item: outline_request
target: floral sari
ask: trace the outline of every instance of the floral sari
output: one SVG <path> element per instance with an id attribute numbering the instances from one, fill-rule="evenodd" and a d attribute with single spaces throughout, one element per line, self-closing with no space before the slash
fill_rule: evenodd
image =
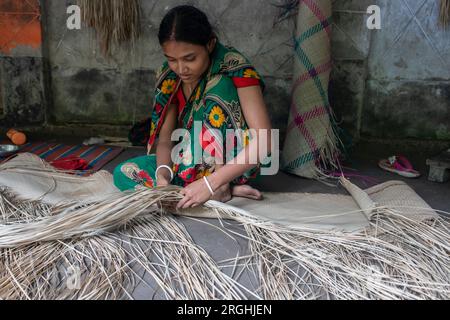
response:
<path id="1" fill-rule="evenodd" d="M 178 128 L 186 129 L 183 139 L 184 147 L 178 154 L 179 159 L 173 164 L 174 179 L 172 183 L 183 187 L 203 177 L 211 174 L 217 169 L 217 159 L 222 159 L 221 164 L 225 164 L 242 151 L 251 139 L 248 126 L 243 115 L 237 90 L 232 79 L 241 78 L 249 78 L 258 79 L 262 89 L 264 84 L 261 78 L 254 68 L 245 57 L 233 48 L 217 43 L 211 57 L 211 65 L 194 90 L 191 96 L 187 98 L 185 107 L 178 114 Z M 157 74 L 157 80 L 155 94 L 155 101 L 151 119 L 151 126 L 148 150 L 151 150 L 158 138 L 169 105 L 173 103 L 181 81 L 169 67 L 166 61 Z M 148 155 L 152 160 L 141 158 L 133 159 L 122 164 L 116 169 L 115 176 L 116 185 L 122 190 L 130 188 L 135 184 L 142 184 L 150 187 L 155 185 L 155 164 L 149 165 L 149 161 L 156 161 L 155 155 Z M 258 165 L 234 180 L 233 184 L 244 184 L 258 175 L 260 167 Z M 125 186 L 121 179 L 132 179 Z M 236 136 L 229 136 L 230 132 L 236 132 Z M 232 137 L 231 147 L 226 145 Z"/>

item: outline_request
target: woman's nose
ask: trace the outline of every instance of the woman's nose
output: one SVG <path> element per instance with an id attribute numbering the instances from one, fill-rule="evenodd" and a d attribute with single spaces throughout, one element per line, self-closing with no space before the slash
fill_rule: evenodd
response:
<path id="1" fill-rule="evenodd" d="M 178 69 L 179 73 L 179 74 L 183 74 L 187 73 L 186 70 L 187 72 L 187 68 L 185 64 L 183 63 L 179 63 L 178 65 L 179 71 Z"/>

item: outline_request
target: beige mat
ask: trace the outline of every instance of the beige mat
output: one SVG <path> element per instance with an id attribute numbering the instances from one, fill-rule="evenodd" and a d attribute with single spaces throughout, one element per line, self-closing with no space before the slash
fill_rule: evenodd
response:
<path id="1" fill-rule="evenodd" d="M 348 195 L 292 193 L 263 193 L 265 200 L 257 201 L 241 198 L 235 198 L 224 205 L 214 201 L 209 201 L 208 206 L 220 205 L 245 214 L 294 228 L 308 228 L 320 230 L 335 230 L 352 232 L 361 230 L 369 226 L 369 221 L 375 207 L 386 207 L 395 208 L 404 213 L 420 219 L 429 217 L 435 213 L 421 197 L 402 181 L 392 181 L 376 186 L 364 191 L 352 184 L 347 180 L 342 180 L 343 186 L 349 191 Z M 0 166 L 0 185 L 16 190 L 17 195 L 27 199 L 41 200 L 46 203 L 54 205 L 65 201 L 83 200 L 88 202 L 109 195 L 121 195 L 120 191 L 114 187 L 112 175 L 105 171 L 100 171 L 87 178 L 83 178 L 80 184 L 80 177 L 60 174 L 58 179 L 42 173 L 43 169 L 54 170 L 34 154 L 22 154 Z M 203 218 L 216 218 L 215 213 L 205 207 L 179 211 L 174 214 Z"/>

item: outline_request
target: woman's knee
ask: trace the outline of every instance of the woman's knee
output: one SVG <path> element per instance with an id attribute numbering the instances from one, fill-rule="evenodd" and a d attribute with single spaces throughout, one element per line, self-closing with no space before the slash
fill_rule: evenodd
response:
<path id="1" fill-rule="evenodd" d="M 114 184 L 119 190 L 124 191 L 129 190 L 134 188 L 136 184 L 132 179 L 126 176 L 122 169 L 122 167 L 127 163 L 122 163 L 115 168 L 113 172 L 113 180 Z"/>

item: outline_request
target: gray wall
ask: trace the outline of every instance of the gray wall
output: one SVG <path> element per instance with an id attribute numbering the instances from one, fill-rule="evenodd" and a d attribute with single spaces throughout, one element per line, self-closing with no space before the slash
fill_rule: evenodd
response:
<path id="1" fill-rule="evenodd" d="M 14 126 L 40 124 L 44 122 L 45 118 L 48 98 L 46 95 L 48 91 L 45 89 L 48 83 L 45 71 L 47 69 L 45 60 L 43 57 L 43 47 L 41 46 L 34 48 L 24 45 L 18 44 L 10 51 L 4 48 L 8 46 L 0 47 L 0 125 Z M 18 20 L 25 19 L 19 23 L 12 26 L 7 22 L 11 16 L 6 16 L 2 14 L 0 17 L 4 19 L 0 24 L 0 28 L 16 28 L 11 32 L 18 35 L 25 30 L 30 30 L 31 26 L 40 33 L 39 19 L 33 23 L 33 16 L 26 16 L 16 15 Z M 31 11 L 32 8 L 18 5 L 18 1 L 10 0 L 1 0 L 3 1 L 0 5 L 0 12 L 14 12 Z M 1 44 L 8 44 L 16 39 L 2 39 Z M 0 36 L 5 36 L 3 31 Z M 37 0 L 35 4 L 37 8 Z"/>
<path id="2" fill-rule="evenodd" d="M 450 29 L 445 31 L 438 27 L 439 0 L 349 0 L 335 2 L 334 11 L 333 50 L 335 62 L 332 95 L 335 109 L 344 127 L 357 136 L 384 138 L 425 138 L 450 140 Z M 366 26 L 366 9 L 371 3 L 381 6 L 382 30 L 369 30 Z"/>
<path id="3" fill-rule="evenodd" d="M 48 30 L 46 36 L 48 42 L 51 70 L 53 101 L 52 120 L 57 123 L 74 123 L 129 124 L 149 116 L 152 102 L 155 71 L 163 61 L 163 56 L 157 40 L 157 31 L 160 21 L 168 9 L 178 4 L 186 3 L 186 1 L 157 1 L 149 0 L 141 1 L 142 11 L 142 34 L 134 50 L 116 50 L 112 58 L 108 61 L 101 55 L 92 30 L 86 29 L 70 31 L 63 27 L 66 19 L 65 10 L 70 1 L 59 1 L 47 0 Z M 273 22 L 278 9 L 270 4 L 275 2 L 263 0 L 242 1 L 238 0 L 216 1 L 199 0 L 188 2 L 206 11 L 219 33 L 219 37 L 223 43 L 234 46 L 250 58 L 265 78 L 267 85 L 266 98 L 275 126 L 282 127 L 286 125 L 291 79 L 291 68 L 292 62 L 291 45 L 293 21 L 286 21 L 273 28 Z"/>
<path id="4" fill-rule="evenodd" d="M 356 137 L 450 139 L 450 30 L 445 32 L 437 27 L 438 0 L 336 0 L 333 4 L 334 15 L 333 42 L 334 69 L 332 74 L 331 97 L 334 108 L 341 125 Z M 75 1 L 61 0 L 41 0 L 44 46 L 35 50 L 21 46 L 8 55 L 0 55 L 0 98 L 6 110 L 6 116 L 0 121 L 0 125 L 35 124 L 104 124 L 128 126 L 150 115 L 155 71 L 164 60 L 156 38 L 158 25 L 165 12 L 172 6 L 186 2 L 174 0 L 141 0 L 143 33 L 134 50 L 117 48 L 109 61 L 101 56 L 93 30 L 85 28 L 71 31 L 66 28 L 66 8 Z M 187 1 L 204 9 L 218 30 L 221 41 L 236 47 L 249 57 L 267 81 L 266 99 L 274 127 L 284 130 L 287 122 L 292 74 L 292 39 L 295 20 L 285 21 L 274 27 L 273 22 L 278 10 L 273 5 L 284 0 L 222 0 Z M 366 26 L 366 8 L 372 4 L 379 4 L 382 10 L 382 29 L 370 31 Z"/>

